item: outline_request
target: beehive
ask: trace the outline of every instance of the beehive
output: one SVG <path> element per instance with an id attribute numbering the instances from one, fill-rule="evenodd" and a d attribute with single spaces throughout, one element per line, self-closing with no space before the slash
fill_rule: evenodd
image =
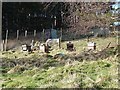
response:
<path id="1" fill-rule="evenodd" d="M 25 43 L 23 46 L 22 44 L 22 49 L 23 51 L 27 51 L 27 45 Z"/>
<path id="2" fill-rule="evenodd" d="M 42 44 L 41 43 L 40 48 L 41 51 L 46 53 L 50 51 L 49 50 L 48 46 L 44 45 L 46 44 Z"/>
<path id="3" fill-rule="evenodd" d="M 96 50 L 96 43 L 94 42 L 88 42 L 88 49 L 95 50 Z"/>
<path id="4" fill-rule="evenodd" d="M 67 45 L 67 50 L 73 51 L 74 49 L 74 44 L 71 42 L 69 42 L 65 45 Z"/>

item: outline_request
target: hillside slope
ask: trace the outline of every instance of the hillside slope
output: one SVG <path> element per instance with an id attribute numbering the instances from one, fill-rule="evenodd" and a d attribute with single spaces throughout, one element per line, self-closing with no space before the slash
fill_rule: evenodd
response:
<path id="1" fill-rule="evenodd" d="M 14 52 L 10 51 L 6 52 L 2 52 L 2 62 L 1 60 L 2 66 L 0 70 L 1 70 L 2 74 L 0 78 L 2 80 L 1 84 L 3 88 L 54 88 L 97 88 L 95 89 L 104 88 L 118 88 L 118 64 L 119 66 L 118 57 L 118 50 L 120 47 L 117 46 L 117 38 L 113 37 L 110 37 L 102 39 L 104 38 L 90 39 L 97 43 L 97 50 L 88 52 L 87 51 L 83 51 L 86 46 L 86 42 L 85 38 L 84 40 L 73 41 L 75 45 L 76 49 L 76 51 L 71 52 L 67 51 L 64 49 L 56 49 L 52 51 L 48 54 L 44 54 L 38 51 L 30 54 L 27 53 L 23 53 L 19 51 Z M 111 43 L 110 47 L 106 49 L 105 47 L 107 46 L 110 41 Z M 62 43 L 62 48 L 65 48 L 65 42 Z"/>

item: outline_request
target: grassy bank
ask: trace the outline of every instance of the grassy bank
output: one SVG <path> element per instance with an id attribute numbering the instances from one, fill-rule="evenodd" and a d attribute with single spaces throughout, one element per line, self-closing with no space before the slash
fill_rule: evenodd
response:
<path id="1" fill-rule="evenodd" d="M 65 50 L 66 46 L 65 45 L 66 41 L 62 43 L 62 49 L 58 49 L 58 47 L 56 47 L 48 54 L 41 53 L 40 51 L 37 51 L 30 54 L 19 51 L 13 52 L 14 51 L 1 52 L 2 61 L 2 65 L 3 65 L 0 70 L 1 70 L 2 74 L 0 77 L 1 81 L 2 81 L 1 84 L 3 88 L 24 88 L 22 87 L 31 88 L 81 88 L 98 88 L 96 89 L 103 88 L 118 88 L 118 63 L 119 65 L 118 58 L 118 52 L 115 50 L 120 48 L 116 47 L 117 43 L 117 38 L 115 37 L 110 37 L 108 38 L 96 38 L 98 39 L 91 38 L 91 42 L 92 41 L 97 43 L 97 48 L 98 49 L 93 52 L 85 52 L 87 46 L 87 42 L 86 39 L 81 40 L 73 41 L 74 45 L 75 45 L 76 51 L 70 52 Z M 111 43 L 110 47 L 114 47 L 112 48 L 105 49 L 105 48 L 109 43 L 110 41 Z M 58 56 L 57 57 L 54 55 L 58 54 Z M 100 50 L 101 51 L 103 52 L 101 54 Z"/>

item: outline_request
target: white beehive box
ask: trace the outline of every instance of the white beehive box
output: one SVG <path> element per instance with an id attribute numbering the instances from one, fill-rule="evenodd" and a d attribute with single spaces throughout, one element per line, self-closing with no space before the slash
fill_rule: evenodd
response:
<path id="1" fill-rule="evenodd" d="M 27 45 L 22 45 L 22 49 L 23 51 L 27 51 Z"/>
<path id="2" fill-rule="evenodd" d="M 88 49 L 95 50 L 96 48 L 96 43 L 92 42 L 88 42 Z"/>
<path id="3" fill-rule="evenodd" d="M 44 44 L 41 44 L 40 46 L 40 50 L 43 52 L 45 52 L 45 48 L 46 48 Z"/>

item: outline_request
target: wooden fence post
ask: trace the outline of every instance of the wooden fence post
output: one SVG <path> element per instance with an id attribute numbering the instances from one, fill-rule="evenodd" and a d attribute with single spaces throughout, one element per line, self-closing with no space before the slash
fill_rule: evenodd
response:
<path id="1" fill-rule="evenodd" d="M 17 39 L 19 39 L 19 30 L 17 30 Z"/>
<path id="2" fill-rule="evenodd" d="M 4 51 L 4 47 L 5 41 L 3 40 L 1 40 L 1 51 Z"/>
<path id="3" fill-rule="evenodd" d="M 3 50 L 4 52 L 5 44 L 5 40 L 3 40 L 2 44 L 3 42 Z"/>
<path id="4" fill-rule="evenodd" d="M 43 42 L 45 42 L 45 30 L 43 28 Z"/>
<path id="5" fill-rule="evenodd" d="M 36 30 L 34 30 L 34 39 L 36 36 Z"/>
<path id="6" fill-rule="evenodd" d="M 6 34 L 5 45 L 5 52 L 7 49 L 7 43 L 8 35 L 8 31 L 7 29 Z"/>
<path id="7" fill-rule="evenodd" d="M 62 27 L 61 29 L 61 36 L 60 37 L 62 41 Z"/>
<path id="8" fill-rule="evenodd" d="M 62 27 L 61 29 L 59 42 L 59 48 L 61 48 L 61 44 L 62 38 Z"/>
<path id="9" fill-rule="evenodd" d="M 25 30 L 25 37 L 27 37 L 27 30 Z"/>
<path id="10" fill-rule="evenodd" d="M 59 37 L 59 44 L 58 42 L 59 46 L 59 50 L 61 47 L 61 39 Z"/>

